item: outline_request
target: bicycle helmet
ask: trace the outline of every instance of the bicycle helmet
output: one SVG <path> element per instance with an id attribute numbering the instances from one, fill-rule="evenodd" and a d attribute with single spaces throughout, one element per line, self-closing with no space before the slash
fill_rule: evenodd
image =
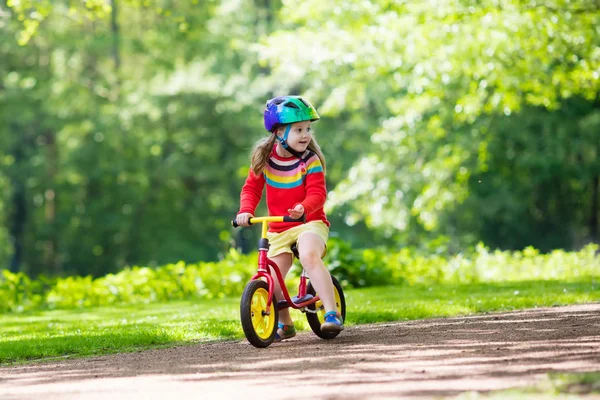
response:
<path id="1" fill-rule="evenodd" d="M 275 127 L 280 124 L 289 124 L 304 121 L 312 121 L 319 120 L 320 118 L 315 108 L 306 100 L 299 96 L 280 96 L 267 101 L 264 113 L 264 125 L 267 131 L 272 132 Z"/>

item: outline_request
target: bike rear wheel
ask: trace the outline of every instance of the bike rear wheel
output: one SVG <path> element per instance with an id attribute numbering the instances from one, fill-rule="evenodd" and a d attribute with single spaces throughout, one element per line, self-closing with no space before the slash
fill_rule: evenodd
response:
<path id="1" fill-rule="evenodd" d="M 273 297 L 269 308 L 267 310 L 267 305 L 269 298 L 268 283 L 261 280 L 253 280 L 247 284 L 242 295 L 240 306 L 240 315 L 243 331 L 248 341 L 254 346 L 260 348 L 268 347 L 274 340 L 278 321 L 278 310 Z"/>
<path id="2" fill-rule="evenodd" d="M 334 339 L 340 332 L 323 332 L 321 329 L 321 325 L 324 320 L 325 312 L 321 299 L 315 303 L 307 307 L 309 310 L 317 310 L 317 313 L 306 312 L 306 315 L 309 325 L 314 333 L 321 338 L 326 339 Z M 335 277 L 331 276 L 333 287 L 334 285 L 334 296 L 336 303 L 337 312 L 342 316 L 342 320 L 345 321 L 346 315 L 346 305 L 344 293 L 341 285 Z M 307 293 L 312 294 L 313 296 L 317 295 L 311 282 L 309 281 L 307 288 Z"/>

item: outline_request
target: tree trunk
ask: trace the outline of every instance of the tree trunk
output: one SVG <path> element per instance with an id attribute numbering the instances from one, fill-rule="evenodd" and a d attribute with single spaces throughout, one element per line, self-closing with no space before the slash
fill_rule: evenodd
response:
<path id="1" fill-rule="evenodd" d="M 272 27 L 275 10 L 270 0 L 263 0 L 255 2 L 256 11 L 255 13 L 256 17 L 255 26 L 255 36 L 258 41 L 262 35 L 269 35 L 272 31 Z M 261 74 L 265 75 L 269 75 L 272 69 L 268 66 L 259 66 L 259 70 Z"/>
<path id="2" fill-rule="evenodd" d="M 49 186 L 45 193 L 45 222 L 49 229 L 49 236 L 45 246 L 44 258 L 47 268 L 55 274 L 60 274 L 62 270 L 58 255 L 59 231 L 57 224 L 57 205 L 56 178 L 58 171 L 58 149 L 56 141 L 56 134 L 53 132 L 47 132 L 45 136 L 46 137 L 47 159 L 47 175 Z"/>
<path id="3" fill-rule="evenodd" d="M 30 146 L 29 137 L 22 132 L 19 126 L 11 123 L 9 128 L 15 136 L 20 138 L 15 143 L 11 152 L 14 159 L 13 170 L 9 168 L 9 175 L 13 189 L 12 200 L 12 211 L 9 215 L 9 232 L 13 247 L 13 253 L 9 267 L 12 272 L 20 272 L 23 260 L 23 251 L 25 248 L 23 233 L 24 234 L 28 214 L 25 183 L 23 177 L 18 174 L 23 169 L 22 164 L 26 159 L 27 149 Z"/>
<path id="4" fill-rule="evenodd" d="M 19 272 L 22 260 L 23 250 L 23 234 L 26 222 L 27 214 L 27 206 L 25 192 L 25 188 L 23 183 L 15 180 L 13 183 L 14 192 L 12 197 L 13 211 L 10 223 L 10 234 L 13 245 L 13 253 L 10 265 L 11 272 Z"/>
<path id="5" fill-rule="evenodd" d="M 591 211 L 589 221 L 589 226 L 590 236 L 593 242 L 600 243 L 599 230 L 598 222 L 599 220 L 599 194 L 600 176 L 596 175 L 592 180 L 592 188 Z"/>
<path id="6" fill-rule="evenodd" d="M 112 46 L 112 52 L 115 69 L 115 71 L 118 75 L 121 63 L 120 56 L 120 37 L 118 21 L 118 9 L 117 0 L 111 0 L 111 26 L 113 43 Z"/>
<path id="7" fill-rule="evenodd" d="M 126 264 L 132 265 L 141 261 L 145 262 L 152 261 L 146 258 L 142 258 L 142 253 L 144 244 L 142 232 L 148 208 L 153 205 L 159 196 L 164 184 L 161 171 L 165 162 L 176 149 L 175 143 L 173 137 L 174 129 L 171 125 L 169 115 L 165 113 L 162 119 L 165 128 L 166 136 L 162 146 L 162 154 L 159 160 L 154 160 L 151 156 L 148 162 L 148 167 L 147 174 L 149 178 L 149 184 L 145 195 L 134 211 L 129 229 L 125 260 Z"/>
<path id="8" fill-rule="evenodd" d="M 264 0 L 265 16 L 265 20 L 266 34 L 270 34 L 272 31 L 273 14 L 274 14 L 273 6 L 271 0 Z"/>

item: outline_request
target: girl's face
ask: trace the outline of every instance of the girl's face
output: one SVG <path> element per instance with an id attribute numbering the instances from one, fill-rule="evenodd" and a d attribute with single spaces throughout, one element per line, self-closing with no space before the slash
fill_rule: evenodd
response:
<path id="1" fill-rule="evenodd" d="M 307 148 L 311 140 L 312 136 L 311 125 L 311 121 L 300 121 L 292 124 L 287 140 L 288 145 L 298 152 L 304 152 Z M 278 129 L 277 134 L 279 137 L 283 137 L 285 133 L 287 126 L 283 126 Z"/>

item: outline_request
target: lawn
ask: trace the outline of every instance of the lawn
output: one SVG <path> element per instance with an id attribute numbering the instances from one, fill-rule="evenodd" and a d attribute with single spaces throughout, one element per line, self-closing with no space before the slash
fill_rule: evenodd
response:
<path id="1" fill-rule="evenodd" d="M 0 315 L 0 365 L 34 361 L 134 351 L 174 345 L 186 345 L 210 341 L 243 339 L 243 334 L 239 320 L 239 298 L 147 304 L 134 306 L 118 306 L 71 310 L 62 310 Z M 444 317 L 529 308 L 583 303 L 600 302 L 599 280 L 592 278 L 572 282 L 540 281 L 459 285 L 411 286 L 391 286 L 346 290 L 347 308 L 347 325 Z M 299 311 L 293 311 L 297 327 L 302 330 L 310 329 L 303 316 Z"/>
<path id="2" fill-rule="evenodd" d="M 600 394 L 600 372 L 572 373 L 562 373 L 550 372 L 535 385 L 529 387 L 513 389 L 494 391 L 482 393 L 476 392 L 465 392 L 455 398 L 455 400 L 550 400 L 554 399 L 561 400 L 578 400 L 590 396 L 595 396 L 588 398 L 598 398 L 594 395 Z"/>

